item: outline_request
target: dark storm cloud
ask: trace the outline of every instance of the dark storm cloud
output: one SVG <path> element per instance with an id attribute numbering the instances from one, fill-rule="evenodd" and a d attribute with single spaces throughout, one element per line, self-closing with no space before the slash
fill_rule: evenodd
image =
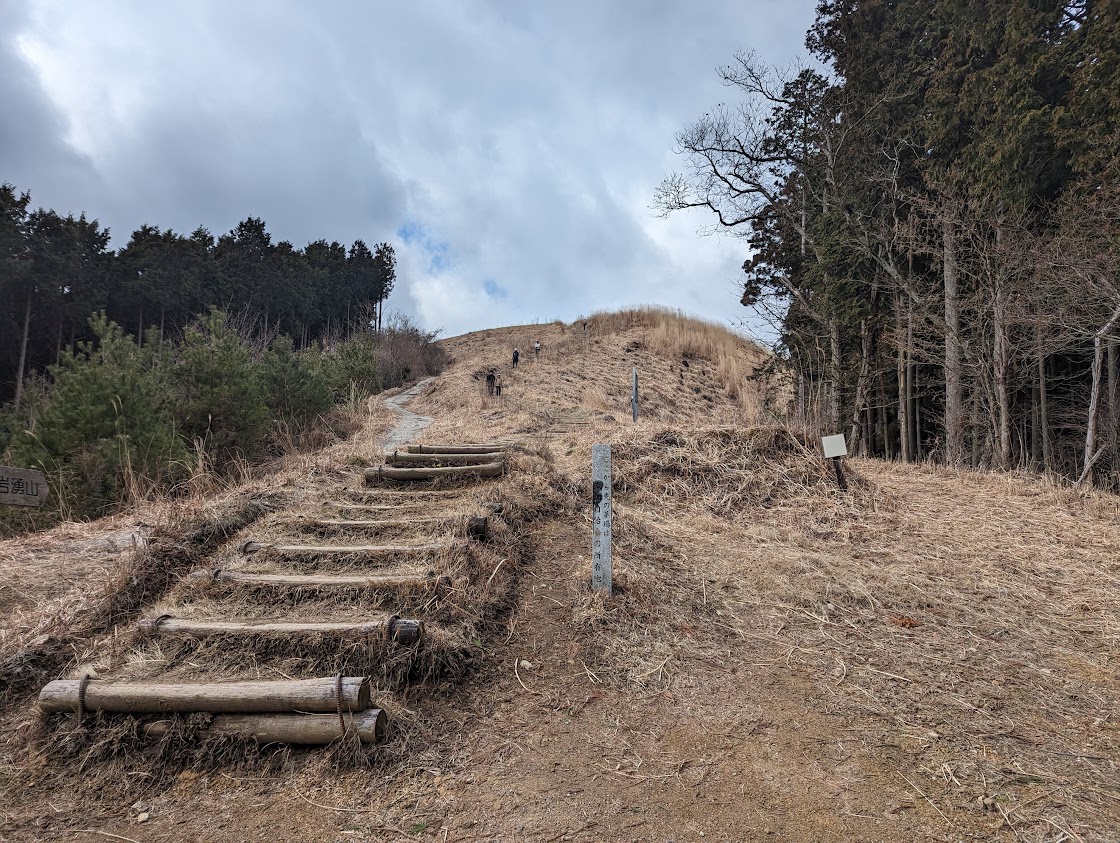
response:
<path id="1" fill-rule="evenodd" d="M 39 0 L 28 15 L 9 16 L 3 55 L 2 106 L 28 118 L 22 135 L 0 148 L 5 177 L 64 210 L 88 209 L 122 237 L 144 221 L 185 231 L 201 223 L 220 234 L 250 213 L 265 218 L 275 236 L 301 245 L 317 237 L 395 241 L 399 257 L 399 292 L 391 303 L 418 314 L 426 325 L 456 332 L 493 324 L 575 316 L 596 308 L 647 302 L 678 306 L 715 318 L 737 316 L 735 282 L 745 251 L 740 241 L 694 236 L 704 218 L 654 220 L 648 210 L 655 184 L 677 164 L 671 153 L 674 133 L 727 95 L 713 71 L 741 48 L 757 48 L 769 62 L 792 62 L 812 16 L 812 2 L 609 3 L 435 2 L 400 4 L 271 2 L 85 5 Z"/>
<path id="2" fill-rule="evenodd" d="M 28 190 L 34 182 L 33 205 L 50 204 L 48 197 L 56 197 L 59 202 L 94 195 L 98 180 L 91 161 L 66 143 L 67 119 L 46 95 L 39 78 L 20 51 L 16 36 L 28 25 L 28 9 L 19 3 L 2 3 L 0 7 L 0 181 L 14 184 L 22 190 Z"/>

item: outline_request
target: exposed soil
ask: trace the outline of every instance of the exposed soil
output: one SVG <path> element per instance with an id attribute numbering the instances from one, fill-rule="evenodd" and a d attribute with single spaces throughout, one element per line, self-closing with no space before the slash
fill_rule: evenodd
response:
<path id="1" fill-rule="evenodd" d="M 594 323 L 590 326 L 520 326 L 446 340 L 452 363 L 443 375 L 391 399 L 407 425 L 423 412 L 432 425 L 401 434 L 433 441 L 503 441 L 517 447 L 510 476 L 498 484 L 414 504 L 408 511 L 438 514 L 504 500 L 508 553 L 482 558 L 477 590 L 453 605 L 479 614 L 469 664 L 439 676 L 378 686 L 396 725 L 390 742 L 360 765 L 333 763 L 330 750 L 230 754 L 224 763 L 181 763 L 167 777 L 151 753 L 84 768 L 34 739 L 33 698 L 16 699 L 3 716 L 10 742 L 0 767 L 3 807 L 0 840 L 486 841 L 913 840 L 1102 841 L 1120 839 L 1120 733 L 1115 702 L 1120 685 L 1120 508 L 1114 498 L 1080 493 L 1039 480 L 851 459 L 851 494 L 841 496 L 810 443 L 766 424 L 760 409 L 722 381 L 714 361 L 667 352 L 647 327 Z M 406 441 L 386 433 L 388 412 L 351 440 L 308 459 L 269 486 L 280 498 L 275 510 L 225 544 L 221 560 L 239 566 L 236 544 L 252 536 L 307 540 L 290 519 L 317 511 L 325 497 L 361 500 L 360 468 Z M 608 599 L 589 593 L 589 448 L 594 440 L 615 446 L 615 595 Z M 344 601 L 277 601 L 253 597 L 261 617 L 352 610 Z M 150 609 L 215 613 L 223 597 L 188 594 L 180 584 Z M 319 656 L 254 657 L 260 669 L 304 670 Z M 175 662 L 170 674 L 232 669 L 221 650 L 212 663 Z M 482 377 L 491 365 L 503 369 L 503 398 L 488 398 Z M 140 647 L 116 671 L 150 671 L 154 652 Z M 642 417 L 629 419 L 631 367 L 640 369 Z M 509 352 L 539 340 L 545 351 L 510 369 Z M 390 533 L 394 542 L 423 542 L 439 531 Z M 24 544 L 29 564 L 51 540 L 35 537 Z M 99 641 L 83 661 L 103 662 L 111 642 Z M 26 607 L 55 592 L 24 587 Z M 94 558 L 73 576 L 97 579 Z"/>

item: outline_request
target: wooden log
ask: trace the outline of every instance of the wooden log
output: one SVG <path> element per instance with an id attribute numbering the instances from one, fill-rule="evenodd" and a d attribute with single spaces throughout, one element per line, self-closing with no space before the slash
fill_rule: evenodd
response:
<path id="1" fill-rule="evenodd" d="M 361 504 L 338 502 L 327 502 L 326 505 L 345 511 L 353 511 L 386 513 L 418 510 L 426 512 L 433 503 L 425 501 L 413 501 L 394 504 Z"/>
<path id="2" fill-rule="evenodd" d="M 457 516 L 452 515 L 443 517 L 421 517 L 398 519 L 301 519 L 293 523 L 298 526 L 313 527 L 352 528 L 377 528 L 400 527 L 447 522 L 455 519 Z"/>
<path id="3" fill-rule="evenodd" d="M 427 444 L 413 445 L 407 446 L 407 452 L 414 454 L 488 454 L 501 453 L 506 450 L 506 446 L 496 443 L 492 444 L 473 444 L 451 445 Z"/>
<path id="4" fill-rule="evenodd" d="M 228 582 L 259 586 L 272 586 L 280 588 L 361 588 L 365 589 L 404 588 L 427 589 L 440 592 L 450 590 L 452 582 L 449 576 L 438 576 L 433 572 L 423 575 L 418 574 L 354 575 L 328 575 L 318 574 L 300 575 L 247 573 L 220 569 L 208 570 L 195 570 L 189 575 L 193 579 L 214 582 Z"/>
<path id="5" fill-rule="evenodd" d="M 140 621 L 139 628 L 142 633 L 153 637 L 159 635 L 177 635 L 199 638 L 214 636 L 244 636 L 277 634 L 282 635 L 314 634 L 335 635 L 348 638 L 382 638 L 406 645 L 417 643 L 423 638 L 424 625 L 422 621 L 400 619 L 395 616 L 383 621 L 345 622 L 276 622 L 250 623 L 235 621 L 212 621 L 177 619 L 165 616 Z"/>
<path id="6" fill-rule="evenodd" d="M 199 734 L 238 734 L 253 737 L 259 744 L 284 743 L 310 745 L 325 745 L 344 737 L 343 726 L 337 713 L 329 714 L 220 714 L 213 717 L 208 729 L 202 730 Z M 383 741 L 388 718 L 384 710 L 375 708 L 355 713 L 344 712 L 345 735 L 356 734 L 362 743 L 378 744 Z M 170 730 L 170 721 L 156 721 L 145 726 L 145 734 L 150 737 L 161 737 Z"/>
<path id="7" fill-rule="evenodd" d="M 414 468 L 407 468 L 384 466 L 365 470 L 364 479 L 367 484 L 386 480 L 407 481 L 467 477 L 499 477 L 505 472 L 504 462 L 491 462 L 482 465 Z"/>
<path id="8" fill-rule="evenodd" d="M 385 455 L 384 463 L 388 465 L 399 466 L 459 466 L 487 464 L 502 459 L 504 455 L 498 454 L 468 454 L 430 453 L 416 454 L 396 451 Z"/>
<path id="9" fill-rule="evenodd" d="M 393 505 L 407 505 L 416 506 L 424 504 L 422 500 L 414 500 L 418 498 L 424 499 L 436 497 L 441 498 L 465 495 L 466 490 L 432 490 L 398 487 L 370 490 L 354 494 L 355 499 L 366 500 L 370 498 L 378 500 L 393 500 L 397 502 Z M 367 469 L 366 473 L 376 470 L 374 469 Z"/>
<path id="10" fill-rule="evenodd" d="M 84 692 L 84 709 L 126 713 L 251 712 L 336 712 L 339 702 L 337 676 L 304 680 L 260 681 L 184 684 L 142 683 L 120 683 L 89 679 Z M 45 712 L 78 711 L 82 680 L 54 680 L 40 691 L 39 706 Z M 371 703 L 369 681 L 364 677 L 342 677 L 341 700 L 343 710 L 365 710 Z"/>
<path id="11" fill-rule="evenodd" d="M 419 545 L 360 545 L 356 546 L 284 545 L 257 542 L 249 540 L 240 547 L 243 554 L 250 555 L 266 549 L 282 555 L 334 555 L 357 554 L 367 555 L 382 554 L 398 554 L 402 555 L 426 553 L 449 549 L 453 546 L 447 543 Z"/>

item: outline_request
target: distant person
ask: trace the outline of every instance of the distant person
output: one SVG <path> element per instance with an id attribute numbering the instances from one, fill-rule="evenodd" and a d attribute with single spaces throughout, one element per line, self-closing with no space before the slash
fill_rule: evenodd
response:
<path id="1" fill-rule="evenodd" d="M 541 344 L 539 340 L 535 342 L 534 348 L 534 352 L 535 358 L 539 360 L 541 349 Z"/>
<path id="2" fill-rule="evenodd" d="M 489 396 L 494 396 L 497 382 L 497 378 L 494 369 L 490 369 L 486 377 L 486 382 L 487 392 Z"/>
<path id="3" fill-rule="evenodd" d="M 501 398 L 502 392 L 502 378 L 500 374 L 496 376 L 496 395 Z"/>
<path id="4" fill-rule="evenodd" d="M 515 347 L 513 351 L 512 358 L 512 367 L 515 368 L 517 367 L 519 361 L 520 355 L 519 349 Z"/>

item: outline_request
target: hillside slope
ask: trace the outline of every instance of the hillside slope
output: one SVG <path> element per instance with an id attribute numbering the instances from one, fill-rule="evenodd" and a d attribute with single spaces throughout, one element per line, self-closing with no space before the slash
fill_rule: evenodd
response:
<path id="1" fill-rule="evenodd" d="M 1114 499 L 1071 492 L 1038 480 L 852 460 L 852 493 L 842 496 L 811 443 L 765 421 L 766 396 L 742 380 L 760 354 L 728 334 L 657 313 L 594 316 L 589 326 L 520 326 L 444 340 L 452 363 L 408 407 L 433 419 L 423 442 L 504 440 L 522 450 L 510 478 L 500 483 L 509 521 L 525 535 L 516 556 L 503 556 L 490 577 L 517 572 L 468 673 L 406 688 L 394 701 L 398 730 L 370 769 L 332 768 L 319 752 L 295 752 L 278 767 L 251 760 L 239 767 L 203 765 L 154 784 L 134 770 L 102 775 L 12 740 L 4 766 L 4 833 L 13 839 L 256 840 L 1038 840 L 1110 840 L 1120 831 L 1120 731 L 1117 727 L 1120 509 Z M 589 593 L 591 443 L 614 445 L 616 595 L 608 601 Z M 308 459 L 276 481 L 295 506 L 308 506 L 324 482 L 346 483 L 345 463 L 375 458 L 386 439 L 383 419 L 353 439 Z M 4 720 L 10 735 L 27 726 L 27 695 L 13 701 Z M 630 375 L 638 367 L 642 416 L 629 420 Z M 492 366 L 504 376 L 502 398 L 486 396 L 484 376 Z M 133 805 L 142 803 L 151 820 L 138 826 Z M 514 345 L 523 353 L 516 371 L 508 361 Z"/>

